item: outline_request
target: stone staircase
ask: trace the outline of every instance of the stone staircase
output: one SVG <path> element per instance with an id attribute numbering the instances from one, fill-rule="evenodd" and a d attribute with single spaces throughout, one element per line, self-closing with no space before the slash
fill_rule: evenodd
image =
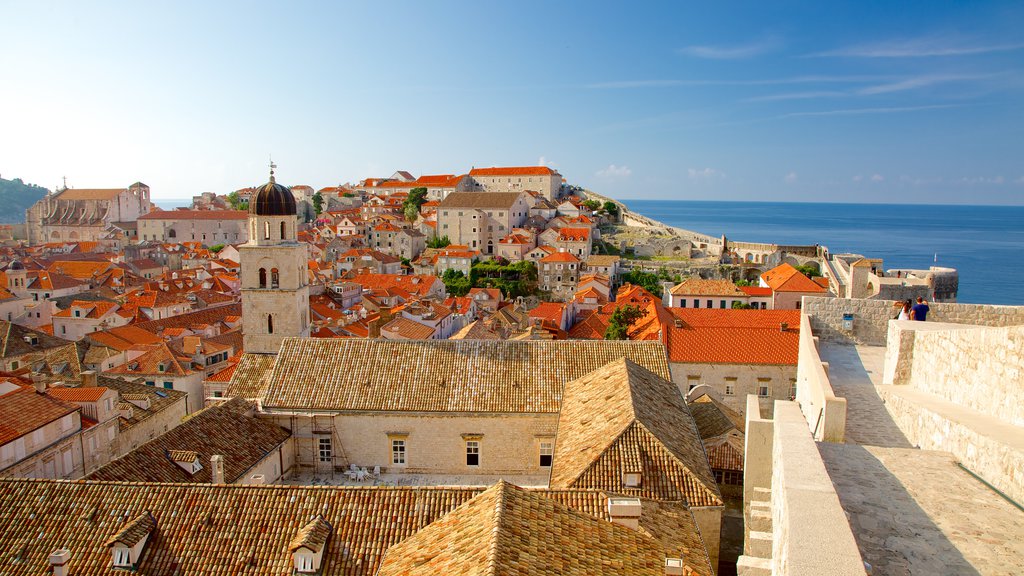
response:
<path id="1" fill-rule="evenodd" d="M 770 576 L 772 572 L 772 549 L 773 545 L 771 499 L 771 490 L 764 488 L 754 488 L 748 517 L 749 531 L 745 540 L 744 553 L 737 560 L 737 576 Z"/>

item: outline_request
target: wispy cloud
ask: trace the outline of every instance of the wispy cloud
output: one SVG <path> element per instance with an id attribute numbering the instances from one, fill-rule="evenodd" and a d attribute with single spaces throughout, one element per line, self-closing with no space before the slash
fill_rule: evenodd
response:
<path id="1" fill-rule="evenodd" d="M 1020 185 L 1024 185 L 1024 176 L 1022 176 L 1013 181 L 1015 182 L 1013 183 Z"/>
<path id="2" fill-rule="evenodd" d="M 597 171 L 596 176 L 603 178 L 624 178 L 629 176 L 632 174 L 632 170 L 626 166 L 619 166 L 612 164 L 607 167 Z"/>
<path id="3" fill-rule="evenodd" d="M 960 56 L 1019 50 L 1024 48 L 1024 43 L 985 43 L 945 37 L 926 37 L 920 38 L 871 43 L 849 46 L 807 55 L 811 57 L 848 57 L 871 58 L 906 58 Z"/>
<path id="4" fill-rule="evenodd" d="M 858 94 L 865 95 L 874 95 L 891 93 L 915 89 L 943 83 L 970 81 L 979 80 L 992 77 L 989 75 L 923 75 L 909 78 L 895 82 L 866 87 L 857 91 Z"/>
<path id="5" fill-rule="evenodd" d="M 544 156 L 540 156 L 537 162 L 537 166 L 545 166 L 555 168 L 558 166 L 555 163 L 551 162 Z"/>
<path id="6" fill-rule="evenodd" d="M 795 183 L 798 179 L 798 174 L 794 171 L 787 173 L 783 179 L 784 183 L 790 184 Z"/>
<path id="7" fill-rule="evenodd" d="M 678 54 L 699 58 L 721 60 L 729 60 L 750 58 L 759 55 L 777 48 L 781 44 L 777 38 L 768 38 L 759 41 L 743 44 L 728 46 L 720 46 L 699 45 L 684 47 L 677 50 Z"/>
<path id="8" fill-rule="evenodd" d="M 947 104 L 949 105 L 933 105 L 901 107 L 890 107 L 847 109 L 822 111 L 795 112 L 782 115 L 779 117 L 781 118 L 824 116 L 841 116 L 848 115 L 881 114 L 922 111 L 962 107 L 961 105 Z"/>
<path id="9" fill-rule="evenodd" d="M 720 86 L 764 86 L 812 84 L 816 83 L 827 84 L 850 84 L 898 81 L 903 79 L 899 76 L 885 75 L 851 75 L 849 76 L 805 76 L 757 79 L 650 79 L 597 82 L 584 85 L 590 89 L 629 89 L 675 87 Z"/>
<path id="10" fill-rule="evenodd" d="M 717 179 L 722 179 L 726 177 L 724 173 L 718 170 L 708 167 L 702 169 L 690 168 L 687 171 L 688 179 L 696 181 L 703 181 Z"/>
<path id="11" fill-rule="evenodd" d="M 870 179 L 873 182 L 881 182 L 885 180 L 884 176 L 881 175 L 876 173 L 871 176 Z"/>
<path id="12" fill-rule="evenodd" d="M 965 177 L 961 178 L 960 182 L 969 185 L 987 184 L 990 185 L 1001 185 L 1005 182 L 1005 178 L 1002 176 L 987 177 L 983 176 L 977 176 L 975 177 Z"/>
<path id="13" fill-rule="evenodd" d="M 836 91 L 808 91 L 804 92 L 786 93 L 760 96 L 744 99 L 745 102 L 767 102 L 774 101 L 797 100 L 824 98 L 840 97 L 847 96 L 848 92 Z"/>

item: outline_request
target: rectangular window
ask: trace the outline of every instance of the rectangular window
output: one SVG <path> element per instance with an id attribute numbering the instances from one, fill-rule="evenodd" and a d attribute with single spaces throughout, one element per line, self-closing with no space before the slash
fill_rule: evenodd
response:
<path id="1" fill-rule="evenodd" d="M 796 304 L 796 309 L 799 310 L 800 310 L 802 306 L 802 302 L 800 301 L 799 300 Z"/>
<path id="2" fill-rule="evenodd" d="M 539 465 L 542 467 L 550 467 L 552 463 L 553 451 L 553 443 L 547 442 L 542 442 L 540 445 L 540 450 Z"/>
<path id="3" fill-rule="evenodd" d="M 693 308 L 700 308 L 700 302 L 698 299 L 694 299 L 693 306 Z"/>
<path id="4" fill-rule="evenodd" d="M 710 309 L 711 308 L 713 308 L 713 302 L 712 300 L 708 300 L 706 301 L 707 305 L 706 307 Z"/>
<path id="5" fill-rule="evenodd" d="M 790 397 L 791 399 L 795 399 L 797 392 L 797 383 L 795 379 L 791 379 L 790 382 Z"/>
<path id="6" fill-rule="evenodd" d="M 770 392 L 769 386 L 761 383 L 758 387 L 758 396 L 764 398 L 768 397 Z"/>
<path id="7" fill-rule="evenodd" d="M 391 444 L 392 456 L 392 463 L 398 465 L 402 465 L 406 464 L 406 445 L 405 440 L 392 440 Z"/>
<path id="8" fill-rule="evenodd" d="M 164 381 L 166 382 L 163 382 L 163 388 L 166 389 L 173 389 L 173 383 L 168 381 Z"/>
<path id="9" fill-rule="evenodd" d="M 687 302 L 685 298 L 681 299 L 680 300 L 680 306 L 681 308 L 685 308 L 687 307 L 686 302 Z"/>
<path id="10" fill-rule="evenodd" d="M 480 449 L 478 441 L 466 441 L 466 462 L 467 466 L 478 466 L 479 464 Z"/>
<path id="11" fill-rule="evenodd" d="M 154 386 L 155 388 L 155 382 L 153 381 L 145 381 L 145 385 L 150 386 Z"/>
<path id="12" fill-rule="evenodd" d="M 332 462 L 332 440 L 328 437 L 321 437 L 318 441 L 318 457 L 320 462 L 327 463 Z"/>
<path id="13" fill-rule="evenodd" d="M 722 309 L 726 309 L 726 300 L 721 300 L 720 303 L 720 308 Z"/>
<path id="14" fill-rule="evenodd" d="M 734 390 L 734 385 L 730 384 L 726 384 L 725 387 L 725 395 L 728 396 L 733 396 L 735 391 Z"/>

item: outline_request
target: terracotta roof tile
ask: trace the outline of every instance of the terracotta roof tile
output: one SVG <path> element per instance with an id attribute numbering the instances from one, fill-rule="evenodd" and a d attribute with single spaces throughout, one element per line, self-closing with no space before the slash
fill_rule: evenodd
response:
<path id="1" fill-rule="evenodd" d="M 529 167 L 507 167 L 475 168 L 468 172 L 470 176 L 548 176 L 556 174 L 556 172 L 550 168 L 545 166 L 531 166 Z"/>
<path id="2" fill-rule="evenodd" d="M 671 308 L 670 312 L 678 322 L 669 325 L 667 343 L 671 363 L 701 363 L 797 365 L 800 312 L 796 310 L 747 310 L 687 309 Z M 786 332 L 781 330 L 782 322 L 787 324 Z"/>
<path id="3" fill-rule="evenodd" d="M 673 287 L 669 293 L 676 295 L 715 296 L 740 297 L 746 297 L 745 293 L 732 282 L 728 280 L 709 280 L 697 278 L 690 278 Z"/>
<path id="4" fill-rule="evenodd" d="M 784 263 L 760 275 L 764 282 L 776 292 L 792 292 L 825 293 L 827 289 L 813 281 L 788 263 Z"/>
<path id="5" fill-rule="evenodd" d="M 697 428 L 676 384 L 624 358 L 609 363 L 603 367 L 565 385 L 550 479 L 551 488 L 596 488 L 630 495 L 669 500 L 683 500 L 692 506 L 721 506 L 723 502 L 707 462 Z M 639 487 L 627 487 L 622 476 L 626 473 L 642 473 Z"/>
<path id="6" fill-rule="evenodd" d="M 242 355 L 231 377 L 225 396 L 249 399 L 261 398 L 265 396 L 271 370 L 276 359 L 276 355 L 268 354 L 261 354 L 247 353 Z"/>
<path id="7" fill-rule="evenodd" d="M 157 525 L 136 570 L 140 575 L 176 572 L 193 576 L 217 576 L 229 573 L 270 576 L 293 573 L 294 565 L 288 546 L 319 513 L 332 529 L 324 551 L 324 576 L 375 576 L 384 559 L 395 561 L 387 551 L 483 492 L 480 488 L 333 487 L 131 483 L 10 479 L 0 479 L 0 505 L 5 521 L 0 524 L 0 541 L 9 544 L 8 556 L 18 555 L 18 561 L 5 561 L 4 576 L 35 576 L 48 572 L 48 556 L 57 547 L 71 550 L 73 574 L 111 574 L 111 553 L 103 544 L 148 512 Z M 639 529 L 661 544 L 654 550 L 638 544 L 634 551 L 655 554 L 659 574 L 664 574 L 663 559 L 667 553 L 682 558 L 701 576 L 712 576 L 703 545 L 689 511 L 681 504 L 645 501 Z M 608 494 L 597 491 L 527 491 L 528 495 L 543 495 L 582 513 L 607 521 Z M 530 503 L 527 518 L 551 505 Z M 623 534 L 621 527 L 600 526 L 602 533 Z M 574 518 L 573 526 L 587 526 L 585 519 Z M 613 535 L 613 549 L 619 549 L 622 541 Z M 535 550 L 524 546 L 522 558 Z M 538 531 L 529 541 L 534 542 L 544 534 Z M 623 559 L 623 567 L 640 561 Z M 594 541 L 576 530 L 571 534 Z M 600 554 L 600 550 L 587 550 L 588 555 Z"/>
<path id="8" fill-rule="evenodd" d="M 459 340 L 392 341 L 381 340 L 285 338 L 277 357 L 263 404 L 267 408 L 292 408 L 336 410 L 441 411 L 551 413 L 559 411 L 563 382 L 578 378 L 615 359 L 625 356 L 670 379 L 664 349 L 660 343 L 617 341 L 502 342 Z"/>
<path id="9" fill-rule="evenodd" d="M 110 389 L 102 386 L 94 386 L 92 387 L 54 387 L 47 390 L 47 394 L 50 396 L 66 402 L 77 403 L 81 403 L 86 402 L 90 403 L 99 401 Z"/>
<path id="10" fill-rule="evenodd" d="M 95 480 L 210 483 L 212 476 L 210 457 L 218 454 L 224 456 L 225 482 L 232 484 L 290 437 L 290 433 L 269 421 L 248 414 L 253 408 L 253 403 L 237 398 L 207 408 L 191 416 L 188 420 L 95 471 L 88 478 Z M 195 453 L 204 468 L 191 475 L 175 463 L 175 459 L 169 456 L 170 451 L 185 451 Z"/>

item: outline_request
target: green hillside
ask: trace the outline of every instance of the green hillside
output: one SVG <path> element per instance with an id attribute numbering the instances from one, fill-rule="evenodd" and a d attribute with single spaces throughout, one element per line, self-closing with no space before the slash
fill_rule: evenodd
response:
<path id="1" fill-rule="evenodd" d="M 23 222 L 25 217 L 25 210 L 30 207 L 47 193 L 47 189 L 33 184 L 25 184 L 19 177 L 12 180 L 0 178 L 0 223 L 14 223 Z"/>

